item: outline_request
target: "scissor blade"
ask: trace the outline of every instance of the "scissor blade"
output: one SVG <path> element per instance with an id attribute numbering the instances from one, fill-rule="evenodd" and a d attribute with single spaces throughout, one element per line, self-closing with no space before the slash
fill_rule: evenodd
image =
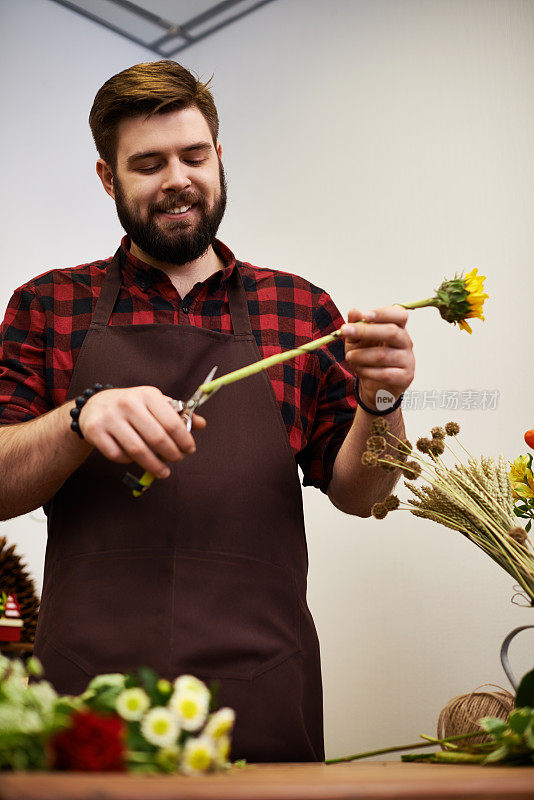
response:
<path id="1" fill-rule="evenodd" d="M 194 409 L 203 404 L 211 395 L 203 392 L 200 387 L 212 380 L 219 366 L 214 366 L 210 371 L 203 382 L 199 386 L 191 398 L 187 401 L 186 406 Z"/>

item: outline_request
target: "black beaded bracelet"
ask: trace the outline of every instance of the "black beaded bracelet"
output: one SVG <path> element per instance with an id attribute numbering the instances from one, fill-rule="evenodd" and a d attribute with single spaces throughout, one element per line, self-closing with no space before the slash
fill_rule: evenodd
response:
<path id="1" fill-rule="evenodd" d="M 85 439 L 79 425 L 79 419 L 81 410 L 89 398 L 95 394 L 105 389 L 111 389 L 114 387 L 110 384 L 103 385 L 100 383 L 95 383 L 93 387 L 85 389 L 82 394 L 75 399 L 75 407 L 71 409 L 70 414 L 72 421 L 70 426 L 73 431 L 77 433 L 80 438 Z"/>
<path id="2" fill-rule="evenodd" d="M 393 405 L 384 410 L 374 410 L 367 407 L 363 402 L 359 394 L 359 379 L 360 378 L 356 377 L 354 383 L 354 388 L 355 396 L 359 406 L 365 411 L 370 414 L 376 416 L 383 416 L 391 413 L 397 409 L 401 404 L 404 396 L 403 392 L 398 398 Z"/>

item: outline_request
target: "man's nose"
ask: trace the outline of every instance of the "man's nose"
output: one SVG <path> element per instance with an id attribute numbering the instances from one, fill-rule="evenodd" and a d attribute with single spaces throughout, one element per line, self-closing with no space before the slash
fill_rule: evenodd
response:
<path id="1" fill-rule="evenodd" d="M 163 191 L 181 191 L 191 185 L 191 181 L 188 173 L 187 166 L 178 159 L 173 159 L 167 163 L 163 173 L 163 180 L 162 187 Z"/>

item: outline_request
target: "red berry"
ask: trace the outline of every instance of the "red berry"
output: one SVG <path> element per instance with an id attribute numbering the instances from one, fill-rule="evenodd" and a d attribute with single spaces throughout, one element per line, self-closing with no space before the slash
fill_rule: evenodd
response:
<path id="1" fill-rule="evenodd" d="M 525 432 L 524 437 L 526 444 L 533 449 L 534 449 L 534 429 L 532 429 Z"/>

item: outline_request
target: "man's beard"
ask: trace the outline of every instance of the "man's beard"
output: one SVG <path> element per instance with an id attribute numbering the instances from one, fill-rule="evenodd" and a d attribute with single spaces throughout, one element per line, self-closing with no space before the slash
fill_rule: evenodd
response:
<path id="1" fill-rule="evenodd" d="M 168 196 L 164 203 L 152 204 L 148 207 L 147 220 L 143 220 L 128 206 L 120 181 L 114 175 L 115 202 L 120 223 L 133 242 L 144 252 L 153 258 L 164 263 L 180 265 L 193 261 L 202 256 L 213 242 L 226 208 L 227 188 L 222 162 L 219 161 L 220 190 L 212 208 L 208 208 L 204 197 L 191 190 L 185 190 L 173 196 Z M 193 226 L 185 226 L 177 220 L 177 224 L 168 223 L 168 229 L 159 226 L 155 219 L 156 213 L 193 204 L 200 213 L 200 220 Z"/>

